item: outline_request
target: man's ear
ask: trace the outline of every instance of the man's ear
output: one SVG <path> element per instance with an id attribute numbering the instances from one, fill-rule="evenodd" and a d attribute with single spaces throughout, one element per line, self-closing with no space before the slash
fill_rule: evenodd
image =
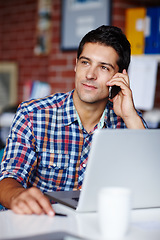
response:
<path id="1" fill-rule="evenodd" d="M 74 69 L 75 73 L 77 69 L 76 65 L 77 66 L 78 59 L 76 57 L 76 63 Z"/>

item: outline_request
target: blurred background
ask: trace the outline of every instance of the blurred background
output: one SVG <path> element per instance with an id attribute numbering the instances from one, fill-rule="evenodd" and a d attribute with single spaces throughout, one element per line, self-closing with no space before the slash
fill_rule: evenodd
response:
<path id="1" fill-rule="evenodd" d="M 137 76 L 135 81 L 132 81 L 138 85 L 132 84 L 135 90 L 140 84 L 143 94 L 137 93 L 136 105 L 143 113 L 144 117 L 150 128 L 159 128 L 160 118 L 160 55 L 160 50 L 147 52 L 147 47 L 146 37 L 154 35 L 151 29 L 146 30 L 146 22 L 151 28 L 151 21 L 147 16 L 149 8 L 153 7 L 159 10 L 160 5 L 159 0 L 63 0 L 0 0 L 0 143 L 3 148 L 8 134 L 11 123 L 18 105 L 22 101 L 45 96 L 51 93 L 71 91 L 74 87 L 74 68 L 76 56 L 76 49 L 82 36 L 91 29 L 103 24 L 110 24 L 121 28 L 133 44 L 137 41 L 137 51 L 136 47 L 132 49 L 133 61 L 133 66 L 130 71 L 133 78 L 135 73 L 139 75 L 138 71 L 145 72 L 137 83 Z M 160 44 L 160 33 L 157 33 L 157 40 Z M 130 12 L 129 9 L 134 9 L 134 12 Z M 155 23 L 156 29 L 160 29 Z M 149 80 L 145 78 L 150 75 Z M 139 14 L 137 8 L 141 10 Z M 160 16 L 156 15 L 159 20 Z M 143 82 L 139 83 L 142 78 Z"/>

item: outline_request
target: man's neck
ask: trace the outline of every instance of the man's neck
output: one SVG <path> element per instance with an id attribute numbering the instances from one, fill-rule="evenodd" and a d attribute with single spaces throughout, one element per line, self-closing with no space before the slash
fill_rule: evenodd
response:
<path id="1" fill-rule="evenodd" d="M 83 126 L 87 132 L 88 132 L 92 131 L 94 127 L 98 124 L 100 120 L 106 106 L 107 101 L 106 99 L 106 102 L 98 103 L 100 102 L 94 103 L 87 103 L 80 100 L 77 96 L 77 94 L 74 94 L 73 96 L 73 100 L 75 107 L 80 119 Z"/>

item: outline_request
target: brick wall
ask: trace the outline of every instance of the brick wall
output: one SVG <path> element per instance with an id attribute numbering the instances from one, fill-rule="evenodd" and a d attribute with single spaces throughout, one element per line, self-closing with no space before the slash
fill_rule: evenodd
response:
<path id="1" fill-rule="evenodd" d="M 33 0 L 6 0 L 4 1 L 0 1 L 0 16 L 1 21 L 0 22 L 1 35 L 0 44 L 1 42 L 0 49 L 0 61 L 10 61 L 17 62 L 19 71 L 18 82 L 18 102 L 22 101 L 22 92 L 24 83 L 29 80 L 33 81 L 38 79 L 43 81 L 47 81 L 48 77 L 48 57 L 38 57 L 34 55 L 33 51 L 35 43 L 36 21 L 37 5 L 37 1 Z"/>
<path id="2" fill-rule="evenodd" d="M 76 55 L 76 51 L 71 51 L 63 52 L 60 50 L 61 28 L 61 1 L 55 0 L 53 4 L 53 31 L 52 46 L 51 53 L 49 59 L 48 80 L 52 87 L 54 93 L 55 92 L 60 92 L 60 91 L 64 92 L 69 91 L 74 88 L 74 70 L 73 72 L 75 61 Z"/>
<path id="3" fill-rule="evenodd" d="M 18 63 L 19 70 L 18 83 L 18 102 L 23 101 L 23 85 L 28 81 L 39 80 L 49 82 L 52 88 L 52 92 L 62 91 L 66 92 L 74 88 L 74 68 L 76 55 L 75 51 L 62 52 L 60 49 L 61 15 L 61 0 L 53 0 L 52 31 L 52 41 L 50 54 L 47 56 L 35 56 L 33 50 L 35 46 L 36 40 L 37 3 L 37 0 L 6 0 L 4 1 L 0 0 L 0 61 L 13 61 Z M 121 27 L 124 32 L 125 30 L 125 9 L 129 7 L 141 6 L 158 5 L 158 0 L 152 0 L 152 4 L 150 0 L 114 0 L 112 3 L 112 24 L 116 26 Z M 160 74 L 158 74 L 157 88 L 156 91 L 155 106 L 160 108 Z"/>

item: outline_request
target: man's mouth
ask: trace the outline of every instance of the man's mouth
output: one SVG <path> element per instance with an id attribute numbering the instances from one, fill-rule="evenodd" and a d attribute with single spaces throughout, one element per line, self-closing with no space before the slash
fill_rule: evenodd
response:
<path id="1" fill-rule="evenodd" d="M 93 85 L 86 83 L 82 83 L 83 86 L 87 89 L 93 90 L 98 88 L 97 87 Z"/>

